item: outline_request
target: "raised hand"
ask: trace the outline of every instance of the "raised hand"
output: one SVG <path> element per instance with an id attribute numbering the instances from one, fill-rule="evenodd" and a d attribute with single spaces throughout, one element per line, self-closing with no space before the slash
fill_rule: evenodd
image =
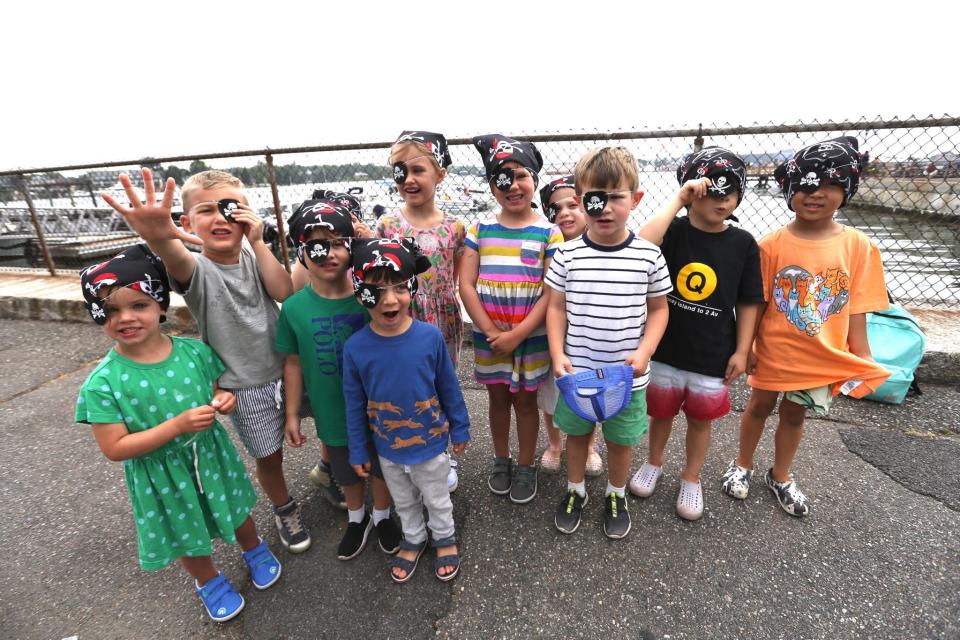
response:
<path id="1" fill-rule="evenodd" d="M 706 195 L 707 190 L 712 183 L 709 178 L 700 178 L 702 179 L 688 181 L 682 185 L 678 192 L 678 197 L 684 205 L 689 205 L 695 200 L 702 198 Z"/>
<path id="2" fill-rule="evenodd" d="M 141 200 L 128 175 L 120 174 L 119 180 L 130 203 L 130 207 L 123 206 L 107 193 L 100 194 L 103 200 L 122 216 L 136 233 L 148 242 L 177 239 L 196 244 L 203 244 L 201 239 L 176 226 L 172 218 L 172 205 L 175 186 L 174 178 L 167 178 L 162 200 L 157 202 L 152 173 L 149 168 L 143 167 L 141 171 L 145 187 L 143 200 Z"/>

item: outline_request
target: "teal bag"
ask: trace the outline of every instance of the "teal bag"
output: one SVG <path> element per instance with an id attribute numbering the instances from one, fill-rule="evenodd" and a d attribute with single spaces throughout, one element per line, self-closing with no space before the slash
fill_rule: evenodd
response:
<path id="1" fill-rule="evenodd" d="M 901 404 L 911 388 L 919 395 L 920 391 L 915 380 L 915 372 L 922 359 L 925 346 L 925 337 L 916 319 L 908 311 L 891 302 L 889 309 L 878 312 L 868 313 L 866 321 L 868 342 L 874 359 L 891 373 L 890 378 L 873 393 L 864 397 L 867 399 L 890 404 Z"/>

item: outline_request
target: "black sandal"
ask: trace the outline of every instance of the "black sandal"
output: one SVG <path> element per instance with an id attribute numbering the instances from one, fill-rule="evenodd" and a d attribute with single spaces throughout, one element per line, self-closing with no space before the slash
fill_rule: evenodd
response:
<path id="1" fill-rule="evenodd" d="M 459 548 L 457 553 L 436 557 L 434 565 L 435 571 L 435 576 L 440 580 L 444 582 L 450 581 L 458 575 L 461 563 Z M 458 545 L 455 535 L 443 539 L 431 541 L 432 546 L 436 549 L 443 547 Z M 441 574 L 440 569 L 444 567 L 453 567 L 453 571 L 446 574 Z"/>
<path id="2" fill-rule="evenodd" d="M 401 584 L 410 580 L 414 573 L 418 564 L 420 558 L 426 547 L 426 541 L 418 544 L 402 540 L 399 544 L 399 550 L 417 551 L 416 557 L 412 560 L 408 560 L 397 555 L 394 555 L 389 565 L 390 571 L 390 575 L 394 582 Z M 404 571 L 406 575 L 400 579 L 393 571 L 394 568 L 398 568 Z"/>

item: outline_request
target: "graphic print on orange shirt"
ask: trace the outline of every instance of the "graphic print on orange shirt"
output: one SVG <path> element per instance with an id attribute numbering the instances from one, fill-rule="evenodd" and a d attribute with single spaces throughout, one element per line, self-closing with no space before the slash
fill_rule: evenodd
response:
<path id="1" fill-rule="evenodd" d="M 777 311 L 784 314 L 789 323 L 809 336 L 816 336 L 829 317 L 838 313 L 849 302 L 849 275 L 840 268 L 828 268 L 822 273 L 813 274 L 799 266 L 791 265 L 781 269 L 775 274 L 773 296 Z"/>

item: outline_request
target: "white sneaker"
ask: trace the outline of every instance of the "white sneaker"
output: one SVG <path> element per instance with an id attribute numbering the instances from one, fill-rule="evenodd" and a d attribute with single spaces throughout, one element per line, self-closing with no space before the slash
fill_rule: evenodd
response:
<path id="1" fill-rule="evenodd" d="M 645 498 L 650 496 L 654 491 L 658 481 L 662 474 L 662 467 L 645 462 L 634 475 L 629 484 L 629 488 L 632 494 L 636 496 Z"/>
<path id="2" fill-rule="evenodd" d="M 702 517 L 704 508 L 702 486 L 700 482 L 694 483 L 685 480 L 681 478 L 681 485 L 676 505 L 676 509 L 679 516 L 687 520 L 697 520 Z"/>
<path id="3" fill-rule="evenodd" d="M 447 480 L 448 490 L 452 494 L 458 487 L 457 459 L 450 457 L 450 467 Z"/>

